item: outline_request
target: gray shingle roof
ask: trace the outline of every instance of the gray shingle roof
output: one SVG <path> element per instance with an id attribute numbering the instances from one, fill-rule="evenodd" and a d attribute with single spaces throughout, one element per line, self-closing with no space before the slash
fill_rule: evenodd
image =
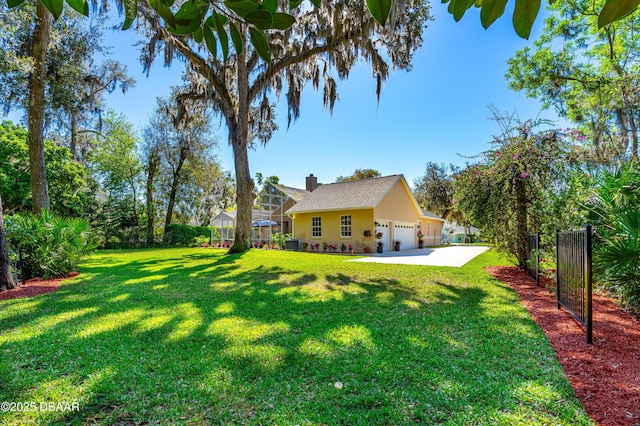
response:
<path id="1" fill-rule="evenodd" d="M 424 216 L 442 221 L 443 222 L 445 222 L 445 219 L 433 213 L 422 208 L 423 216 Z"/>
<path id="2" fill-rule="evenodd" d="M 377 206 L 387 193 L 402 177 L 402 175 L 393 175 L 384 177 L 319 185 L 317 189 L 312 192 L 305 198 L 288 210 L 287 213 L 350 209 L 371 208 Z"/>

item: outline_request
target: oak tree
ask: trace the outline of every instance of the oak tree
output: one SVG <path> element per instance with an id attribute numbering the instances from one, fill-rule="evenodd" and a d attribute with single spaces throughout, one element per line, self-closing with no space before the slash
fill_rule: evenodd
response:
<path id="1" fill-rule="evenodd" d="M 350 70 L 361 59 L 370 64 L 376 81 L 376 91 L 378 95 L 391 68 L 409 69 L 413 52 L 421 45 L 423 29 L 429 17 L 429 6 L 422 0 L 394 3 L 383 28 L 370 13 L 362 0 L 325 3 L 320 7 L 302 7 L 288 11 L 291 15 L 277 12 L 278 2 L 269 0 L 260 3 L 231 1 L 211 6 L 207 1 L 184 2 L 175 16 L 176 26 L 170 26 L 154 12 L 152 4 L 143 0 L 139 3 L 141 15 L 147 24 L 149 42 L 143 51 L 146 70 L 161 52 L 167 65 L 178 55 L 187 62 L 190 74 L 191 92 L 183 94 L 183 99 L 197 100 L 213 107 L 225 121 L 234 155 L 238 211 L 236 237 L 231 252 L 243 252 L 251 246 L 251 217 L 254 189 L 248 162 L 248 149 L 259 143 L 266 143 L 271 134 L 263 130 L 274 126 L 273 100 L 286 90 L 289 125 L 299 117 L 302 91 L 310 84 L 316 89 L 322 87 L 325 107 L 332 111 L 337 97 L 337 78 L 347 78 Z M 244 14 L 244 22 L 229 19 L 242 7 L 253 9 Z M 277 27 L 280 31 L 264 31 Z"/>

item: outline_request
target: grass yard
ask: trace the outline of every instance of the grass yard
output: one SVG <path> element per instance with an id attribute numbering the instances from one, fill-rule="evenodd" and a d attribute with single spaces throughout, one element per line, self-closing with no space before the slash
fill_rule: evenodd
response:
<path id="1" fill-rule="evenodd" d="M 343 256 L 254 250 L 241 256 L 225 256 L 223 251 L 208 249 L 165 249 L 99 253 L 81 266 L 81 275 L 64 283 L 57 292 L 30 299 L 0 301 L 0 400 L 38 404 L 36 411 L 0 413 L 0 424 L 50 423 L 271 424 L 452 424 L 553 424 L 582 425 L 591 424 L 562 371 L 545 337 L 509 287 L 484 273 L 482 266 L 502 264 L 491 250 L 459 269 L 346 262 Z M 40 402 L 78 402 L 78 411 L 40 411 Z"/>

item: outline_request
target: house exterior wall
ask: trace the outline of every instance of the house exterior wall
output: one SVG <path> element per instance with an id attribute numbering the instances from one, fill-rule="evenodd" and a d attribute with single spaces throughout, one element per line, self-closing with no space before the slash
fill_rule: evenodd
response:
<path id="1" fill-rule="evenodd" d="M 375 209 L 375 219 L 381 219 L 406 222 L 417 224 L 421 213 L 417 209 L 411 198 L 412 196 L 401 182 L 397 182 L 391 189 Z"/>
<path id="2" fill-rule="evenodd" d="M 423 242 L 424 246 L 436 246 L 442 244 L 442 232 L 443 222 L 438 220 L 426 218 L 422 218 L 420 221 L 421 229 L 423 236 Z"/>
<path id="3" fill-rule="evenodd" d="M 373 209 L 362 209 L 360 210 L 352 210 L 330 211 L 310 213 L 293 213 L 293 238 L 298 239 L 303 243 L 314 244 L 319 243 L 322 251 L 322 243 L 333 244 L 339 247 L 344 243 L 347 247 L 350 243 L 355 251 L 363 251 L 363 243 L 373 249 L 375 237 L 374 235 L 375 231 Z M 342 215 L 351 215 L 352 227 L 351 237 L 341 237 L 340 220 Z M 321 237 L 312 237 L 312 217 L 321 217 Z M 364 230 L 370 230 L 373 236 L 364 237 Z"/>

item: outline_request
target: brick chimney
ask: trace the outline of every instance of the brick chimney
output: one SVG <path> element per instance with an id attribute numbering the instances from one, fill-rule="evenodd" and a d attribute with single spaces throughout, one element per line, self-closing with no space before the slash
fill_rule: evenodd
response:
<path id="1" fill-rule="evenodd" d="M 310 192 L 314 191 L 318 186 L 317 177 L 316 177 L 312 174 L 310 174 L 306 179 L 306 190 Z"/>

